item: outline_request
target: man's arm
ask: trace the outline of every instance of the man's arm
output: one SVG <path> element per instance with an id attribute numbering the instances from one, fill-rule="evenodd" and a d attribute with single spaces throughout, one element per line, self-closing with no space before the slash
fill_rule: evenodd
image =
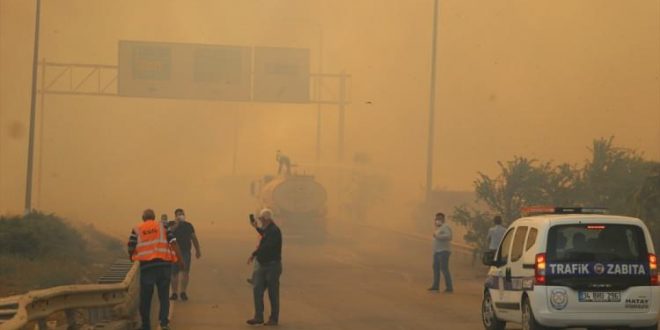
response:
<path id="1" fill-rule="evenodd" d="M 439 230 L 439 231 L 435 236 L 437 240 L 451 240 L 452 236 L 451 230 L 447 227 L 444 227 Z"/>
<path id="2" fill-rule="evenodd" d="M 263 236 L 264 232 L 264 230 L 258 226 L 257 222 L 255 221 L 253 222 L 249 223 L 253 226 L 260 236 Z"/>
<path id="3" fill-rule="evenodd" d="M 193 232 L 191 235 L 192 242 L 195 248 L 196 253 L 196 257 L 199 258 L 201 257 L 201 250 L 200 245 L 198 239 L 193 230 Z"/>
<path id="4" fill-rule="evenodd" d="M 176 238 L 172 231 L 166 226 L 164 226 L 164 227 L 166 231 L 167 240 L 170 245 L 171 248 L 174 252 L 176 256 L 179 267 L 184 268 L 184 262 L 183 260 L 181 251 L 179 246 L 176 240 Z"/>

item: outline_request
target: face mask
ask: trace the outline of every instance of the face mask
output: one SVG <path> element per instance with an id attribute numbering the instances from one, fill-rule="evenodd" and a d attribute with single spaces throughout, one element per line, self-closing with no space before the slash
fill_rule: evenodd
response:
<path id="1" fill-rule="evenodd" d="M 442 224 L 442 222 L 441 221 L 437 221 L 435 222 L 436 226 L 441 226 Z"/>
<path id="2" fill-rule="evenodd" d="M 183 215 L 178 215 L 177 218 L 178 221 L 183 221 L 185 220 L 185 216 Z"/>

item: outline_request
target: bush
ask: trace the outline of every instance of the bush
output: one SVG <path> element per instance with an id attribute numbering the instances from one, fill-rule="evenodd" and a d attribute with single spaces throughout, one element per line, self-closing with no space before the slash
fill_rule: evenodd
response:
<path id="1" fill-rule="evenodd" d="M 56 215 L 39 213 L 33 213 L 25 217 L 0 217 L 0 296 L 11 294 L 22 293 L 29 290 L 67 284 L 83 283 L 91 281 L 103 272 L 105 266 L 123 255 L 123 248 L 119 241 L 95 230 L 92 225 L 74 226 Z"/>
<path id="2" fill-rule="evenodd" d="M 59 258 L 63 257 L 74 258 L 85 258 L 86 243 L 79 232 L 73 227 L 63 221 L 63 219 L 53 215 L 47 215 L 40 213 L 34 213 L 24 217 L 16 217 L 8 218 L 0 217 L 0 231 L 3 236 L 0 242 L 0 254 L 20 256 L 31 259 L 38 258 Z"/>

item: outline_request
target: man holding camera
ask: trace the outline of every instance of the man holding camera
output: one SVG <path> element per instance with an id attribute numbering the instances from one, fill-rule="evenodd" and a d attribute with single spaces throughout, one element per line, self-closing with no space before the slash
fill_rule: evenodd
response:
<path id="1" fill-rule="evenodd" d="M 255 313 L 253 318 L 246 322 L 250 325 L 259 325 L 274 326 L 278 325 L 279 319 L 279 279 L 282 272 L 281 256 L 282 244 L 282 235 L 280 229 L 273 221 L 273 214 L 271 210 L 267 209 L 263 209 L 260 213 L 258 219 L 261 224 L 259 231 L 262 237 L 257 248 L 248 259 L 248 265 L 256 261 L 259 265 L 255 267 L 253 274 L 253 296 L 255 309 Z M 267 288 L 271 307 L 271 314 L 268 321 L 264 324 L 264 307 L 263 296 Z M 251 221 L 254 227 L 256 222 L 251 215 Z"/>

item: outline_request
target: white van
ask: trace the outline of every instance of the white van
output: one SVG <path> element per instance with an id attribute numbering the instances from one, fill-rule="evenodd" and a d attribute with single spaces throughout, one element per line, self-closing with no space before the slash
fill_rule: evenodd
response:
<path id="1" fill-rule="evenodd" d="M 491 266 L 485 284 L 482 307 L 483 324 L 487 330 L 503 330 L 507 322 L 522 323 L 523 329 L 532 330 L 575 327 L 619 329 L 657 329 L 660 300 L 657 261 L 651 237 L 647 228 L 640 219 L 608 215 L 601 209 L 542 207 L 524 208 L 529 215 L 513 222 L 508 229 L 497 251 L 484 254 L 484 264 Z"/>

